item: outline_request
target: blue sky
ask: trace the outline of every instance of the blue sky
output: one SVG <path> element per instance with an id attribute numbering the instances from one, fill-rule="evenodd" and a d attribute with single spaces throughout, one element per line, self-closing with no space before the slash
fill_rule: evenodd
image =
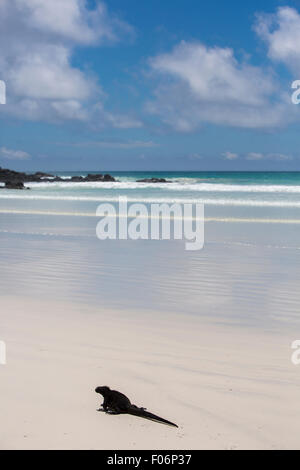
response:
<path id="1" fill-rule="evenodd" d="M 291 83 L 300 78 L 300 0 L 288 1 L 267 0 L 261 1 L 212 0 L 208 2 L 192 0 L 125 0 L 90 1 L 80 0 L 2 0 L 0 4 L 0 79 L 5 81 L 7 89 L 6 105 L 0 105 L 0 166 L 28 170 L 209 170 L 300 170 L 299 132 L 300 106 L 291 102 Z"/>

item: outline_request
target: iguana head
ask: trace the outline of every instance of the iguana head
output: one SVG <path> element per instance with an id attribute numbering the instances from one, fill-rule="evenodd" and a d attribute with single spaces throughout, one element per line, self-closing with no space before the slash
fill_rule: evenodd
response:
<path id="1" fill-rule="evenodd" d="M 103 395 L 104 397 L 104 394 L 108 393 L 110 390 L 110 388 L 106 386 L 98 386 L 95 390 L 95 392 Z"/>

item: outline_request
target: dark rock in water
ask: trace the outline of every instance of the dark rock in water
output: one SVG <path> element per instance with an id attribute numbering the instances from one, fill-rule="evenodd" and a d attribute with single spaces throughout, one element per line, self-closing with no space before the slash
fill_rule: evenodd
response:
<path id="1" fill-rule="evenodd" d="M 41 172 L 37 172 L 33 174 L 28 174 L 7 169 L 2 169 L 0 166 L 0 182 L 5 183 L 16 183 L 23 182 L 21 183 L 31 182 L 50 182 L 48 183 L 57 182 L 62 182 L 66 183 L 71 182 L 99 182 L 116 181 L 115 178 L 108 174 L 105 175 L 101 174 L 89 174 L 85 177 L 79 176 L 74 176 L 70 178 L 64 179 L 60 177 L 45 173 Z"/>
<path id="2" fill-rule="evenodd" d="M 21 190 L 28 189 L 30 188 L 25 188 L 24 183 L 19 181 L 9 181 L 5 183 L 5 189 Z"/>
<path id="3" fill-rule="evenodd" d="M 116 181 L 115 178 L 108 174 L 103 175 L 101 174 L 88 174 L 83 180 L 83 181 L 94 182 L 107 182 L 109 181 L 114 182 Z"/>
<path id="4" fill-rule="evenodd" d="M 85 179 L 81 176 L 73 176 L 71 179 L 72 182 L 81 182 Z"/>
<path id="5" fill-rule="evenodd" d="M 41 172 L 37 172 L 32 176 L 35 176 L 39 178 L 53 178 L 54 176 L 54 175 Z"/>
<path id="6" fill-rule="evenodd" d="M 115 178 L 108 174 L 105 174 L 104 177 L 104 181 L 114 182 L 116 181 Z"/>
<path id="7" fill-rule="evenodd" d="M 83 179 L 86 181 L 94 182 L 95 180 L 95 182 L 99 181 L 103 181 L 103 175 L 101 174 L 89 174 Z"/>
<path id="8" fill-rule="evenodd" d="M 147 178 L 145 179 L 137 180 L 137 182 L 148 183 L 171 183 L 171 181 L 167 181 L 166 179 L 162 178 Z"/>
<path id="9" fill-rule="evenodd" d="M 0 180 L 1 182 L 18 181 L 23 181 L 23 180 L 26 176 L 26 174 L 24 173 L 16 172 L 8 169 L 4 169 L 0 168 Z"/>
<path id="10" fill-rule="evenodd" d="M 66 181 L 60 177 L 56 176 L 56 177 L 50 180 L 46 179 L 48 180 L 43 179 L 42 181 L 51 182 L 61 182 Z"/>
<path id="11" fill-rule="evenodd" d="M 23 172 L 17 172 L 12 170 L 0 168 L 0 182 L 5 182 L 3 183 L 10 182 L 35 182 L 43 181 L 43 180 L 39 174 L 37 174 L 29 175 Z"/>

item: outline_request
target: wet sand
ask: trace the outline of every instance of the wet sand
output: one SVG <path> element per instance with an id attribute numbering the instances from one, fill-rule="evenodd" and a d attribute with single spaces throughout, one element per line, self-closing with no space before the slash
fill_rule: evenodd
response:
<path id="1" fill-rule="evenodd" d="M 299 448 L 299 401 L 300 369 L 291 364 L 290 335 L 242 329 L 230 324 L 211 324 L 197 317 L 154 312 L 116 311 L 61 302 L 39 301 L 13 297 L 2 297 L 1 333 L 7 343 L 7 366 L 0 366 L 0 413 L 1 419 L 0 448 L 7 449 L 266 449 Z M 178 424 L 178 429 L 132 416 L 110 416 L 96 411 L 101 402 L 93 390 L 98 385 L 108 385 L 125 393 L 135 404 Z"/>

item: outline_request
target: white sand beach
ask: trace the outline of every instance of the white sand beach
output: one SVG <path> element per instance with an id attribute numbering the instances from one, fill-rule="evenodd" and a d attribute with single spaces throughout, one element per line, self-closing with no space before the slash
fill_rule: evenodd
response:
<path id="1" fill-rule="evenodd" d="M 1 299 L 1 333 L 7 342 L 7 366 L 0 366 L 0 414 L 1 418 L 0 449 L 276 449 L 299 448 L 300 413 L 299 404 L 300 369 L 291 364 L 290 335 L 244 330 L 229 324 L 209 324 L 194 316 L 164 315 L 136 312 L 120 312 L 59 302 L 39 301 L 6 296 Z M 134 403 L 178 424 L 178 429 L 129 415 L 111 416 L 96 411 L 101 402 L 93 390 L 98 385 L 108 385 L 125 393 Z"/>

